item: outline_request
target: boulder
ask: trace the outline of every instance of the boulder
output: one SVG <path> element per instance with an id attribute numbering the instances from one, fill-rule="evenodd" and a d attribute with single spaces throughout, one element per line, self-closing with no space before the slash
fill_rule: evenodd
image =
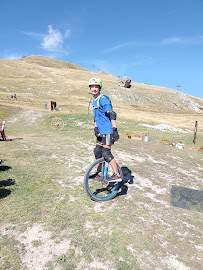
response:
<path id="1" fill-rule="evenodd" d="M 128 77 L 125 76 L 119 79 L 119 86 L 125 87 L 126 88 L 130 88 L 131 86 L 131 79 Z"/>

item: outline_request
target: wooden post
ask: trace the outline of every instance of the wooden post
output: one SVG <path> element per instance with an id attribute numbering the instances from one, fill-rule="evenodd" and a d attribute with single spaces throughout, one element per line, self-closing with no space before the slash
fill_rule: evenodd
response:
<path id="1" fill-rule="evenodd" d="M 195 125 L 194 136 L 193 142 L 195 145 L 196 139 L 197 129 L 198 121 L 195 121 Z"/>

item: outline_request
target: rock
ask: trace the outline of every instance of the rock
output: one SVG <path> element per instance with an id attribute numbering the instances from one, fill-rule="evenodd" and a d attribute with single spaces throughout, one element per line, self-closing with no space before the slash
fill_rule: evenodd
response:
<path id="1" fill-rule="evenodd" d="M 119 79 L 119 86 L 122 86 L 126 88 L 130 88 L 131 86 L 131 79 L 128 77 L 125 76 Z"/>

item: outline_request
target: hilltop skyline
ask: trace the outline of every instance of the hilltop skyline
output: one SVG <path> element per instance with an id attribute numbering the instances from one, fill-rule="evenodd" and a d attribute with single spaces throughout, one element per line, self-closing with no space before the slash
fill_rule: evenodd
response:
<path id="1" fill-rule="evenodd" d="M 128 76 L 135 82 L 171 88 L 192 96 L 203 98 L 203 80 L 202 76 L 203 50 L 203 35 L 202 24 L 203 0 L 190 1 L 180 0 L 163 1 L 159 0 L 132 1 L 118 2 L 113 0 L 109 1 L 105 0 L 100 4 L 92 0 L 84 1 L 80 0 L 70 1 L 61 0 L 57 2 L 53 0 L 35 1 L 22 1 L 9 1 L 0 4 L 1 10 L 1 27 L 0 58 L 13 59 L 34 55 L 41 55 L 72 63 L 94 72 L 104 71 L 121 77 Z"/>

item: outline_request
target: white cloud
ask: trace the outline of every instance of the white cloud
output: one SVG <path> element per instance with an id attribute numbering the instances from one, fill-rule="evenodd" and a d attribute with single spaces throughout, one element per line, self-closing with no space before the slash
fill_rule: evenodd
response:
<path id="1" fill-rule="evenodd" d="M 165 45 L 178 44 L 183 43 L 183 39 L 179 37 L 174 37 L 170 38 L 167 38 L 162 40 L 161 43 L 161 44 Z"/>
<path id="2" fill-rule="evenodd" d="M 59 30 L 55 29 L 55 31 L 52 26 L 53 25 L 49 25 L 48 28 L 48 33 L 44 38 L 41 44 L 42 46 L 45 50 L 54 51 L 62 48 L 63 42 L 63 37 Z"/>
<path id="3" fill-rule="evenodd" d="M 41 45 L 41 48 L 46 51 L 47 56 L 53 55 L 54 57 L 53 58 L 66 56 L 70 54 L 70 50 L 69 46 L 65 42 L 65 40 L 69 38 L 71 33 L 71 30 L 69 26 L 63 27 L 63 30 L 54 29 L 53 25 L 49 25 L 48 28 L 48 33 L 46 34 L 29 31 L 19 31 L 23 34 L 36 40 L 40 41 Z M 14 52 L 5 51 L 3 57 L 1 58 L 12 59 L 21 59 L 23 55 L 28 55 L 25 52 L 21 54 Z M 33 52 L 29 55 L 34 55 L 37 53 Z M 38 55 L 40 53 L 38 52 L 37 52 Z"/>
<path id="4" fill-rule="evenodd" d="M 190 45 L 197 45 L 202 43 L 202 36 L 192 36 L 190 37 L 172 37 L 164 39 L 161 41 L 161 45 L 175 45 L 179 44 Z"/>
<path id="5" fill-rule="evenodd" d="M 135 41 L 131 41 L 123 43 L 122 43 L 115 46 L 111 48 L 106 49 L 104 52 L 107 53 L 115 51 L 119 49 L 128 47 L 133 46 L 140 46 L 141 44 Z"/>
<path id="6" fill-rule="evenodd" d="M 131 47 L 141 47 L 139 46 L 145 47 L 165 45 L 188 45 L 195 45 L 202 44 L 203 38 L 203 36 L 199 35 L 201 36 L 182 37 L 172 37 L 166 38 L 160 41 L 153 41 L 151 40 L 142 42 L 132 41 L 121 43 L 113 47 L 105 49 L 103 52 L 104 53 L 110 53 L 116 51 L 120 49 L 125 49 Z"/>
<path id="7" fill-rule="evenodd" d="M 65 38 L 69 38 L 70 36 L 70 31 L 71 33 L 70 28 L 67 28 L 65 31 L 65 36 L 64 34 Z"/>
<path id="8" fill-rule="evenodd" d="M 35 39 L 41 40 L 44 36 L 43 34 L 33 32 L 19 31 L 22 33 Z"/>
<path id="9" fill-rule="evenodd" d="M 54 29 L 52 25 L 49 25 L 48 28 L 48 34 L 45 36 L 43 36 L 43 39 L 41 43 L 42 48 L 47 51 L 52 52 L 57 52 L 61 54 L 65 54 L 68 55 L 67 49 L 69 48 L 66 44 L 66 49 L 64 49 L 64 42 L 68 37 L 69 39 L 71 31 L 70 28 L 66 28 L 64 32 L 57 30 L 59 29 Z"/>

